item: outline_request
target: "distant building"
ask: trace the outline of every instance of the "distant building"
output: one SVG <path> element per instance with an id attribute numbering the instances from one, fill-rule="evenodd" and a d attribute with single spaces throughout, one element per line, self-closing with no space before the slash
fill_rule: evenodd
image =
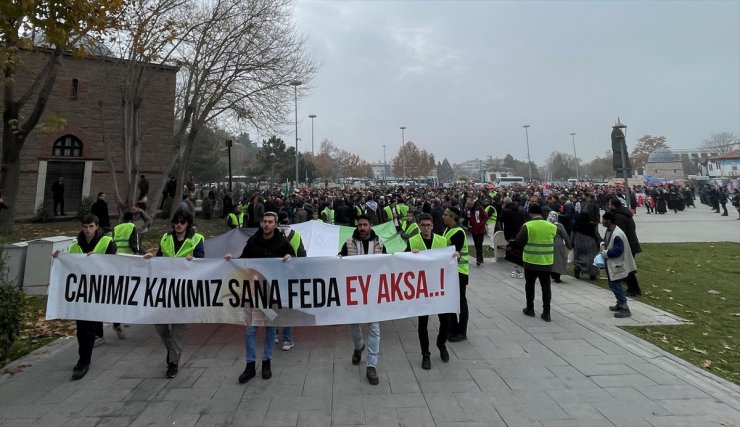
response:
<path id="1" fill-rule="evenodd" d="M 729 178 L 734 179 L 740 177 L 740 150 L 736 150 L 717 156 L 706 158 L 700 163 L 700 175 L 712 178 Z"/>
<path id="2" fill-rule="evenodd" d="M 371 164 L 372 175 L 374 179 L 379 180 L 388 179 L 386 180 L 394 179 L 394 178 L 391 172 L 391 165 L 387 163 L 386 164 L 380 163 Z"/>
<path id="3" fill-rule="evenodd" d="M 684 172 L 682 163 L 680 157 L 668 149 L 659 149 L 652 152 L 649 156 L 644 168 L 644 175 L 655 178 L 672 179 L 684 179 Z"/>
<path id="4" fill-rule="evenodd" d="M 31 216 L 47 199 L 51 199 L 51 186 L 60 176 L 64 177 L 65 214 L 76 214 L 81 200 L 86 197 L 95 197 L 99 191 L 113 194 L 115 190 L 107 156 L 112 156 L 121 169 L 123 155 L 121 143 L 123 122 L 121 74 L 126 62 L 115 58 L 90 55 L 83 57 L 65 55 L 43 115 L 39 123 L 43 124 L 52 114 L 66 119 L 66 126 L 63 130 L 45 131 L 40 125 L 32 131 L 24 144 L 20 160 L 20 180 L 16 203 L 16 216 L 21 218 Z M 165 174 L 166 160 L 173 152 L 174 104 L 177 67 L 150 64 L 144 70 L 141 122 L 142 142 L 139 172 L 147 177 L 150 183 L 150 196 L 156 196 L 161 190 L 158 186 Z M 16 93 L 23 93 L 47 63 L 49 52 L 42 50 L 34 50 L 23 54 L 16 78 Z M 123 170 L 117 170 L 119 189 L 123 190 Z M 108 197 L 109 209 L 116 210 L 114 198 Z M 21 115 L 27 115 L 28 111 L 24 110 Z"/>

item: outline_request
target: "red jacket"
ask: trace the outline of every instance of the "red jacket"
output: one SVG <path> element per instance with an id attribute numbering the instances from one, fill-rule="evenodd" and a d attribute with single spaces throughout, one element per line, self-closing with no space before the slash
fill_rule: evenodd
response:
<path id="1" fill-rule="evenodd" d="M 470 228 L 471 234 L 479 235 L 486 234 L 486 223 L 488 219 L 488 216 L 483 209 L 484 208 L 478 208 L 470 211 L 468 221 Z"/>

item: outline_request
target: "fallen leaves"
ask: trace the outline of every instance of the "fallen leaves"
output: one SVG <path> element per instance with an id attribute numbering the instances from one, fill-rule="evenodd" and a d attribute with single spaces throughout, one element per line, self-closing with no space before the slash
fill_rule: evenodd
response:
<path id="1" fill-rule="evenodd" d="M 708 290 L 708 293 L 713 295 L 717 295 L 721 293 L 720 292 L 713 289 L 709 289 L 711 290 Z"/>
<path id="2" fill-rule="evenodd" d="M 708 352 L 705 350 L 699 349 L 695 347 L 691 349 L 693 350 L 691 351 L 695 351 L 694 352 L 706 355 Z"/>
<path id="3" fill-rule="evenodd" d="M 712 365 L 712 361 L 710 360 L 704 360 L 701 365 L 701 367 L 707 369 L 705 368 L 710 368 Z"/>

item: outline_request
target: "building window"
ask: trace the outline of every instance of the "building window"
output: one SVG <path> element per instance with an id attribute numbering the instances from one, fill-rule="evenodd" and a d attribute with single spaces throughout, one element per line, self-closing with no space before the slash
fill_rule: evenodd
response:
<path id="1" fill-rule="evenodd" d="M 56 140 L 53 146 L 53 151 L 52 156 L 57 157 L 82 157 L 82 143 L 79 139 L 72 135 L 66 135 Z"/>
<path id="2" fill-rule="evenodd" d="M 72 100 L 77 100 L 78 93 L 79 83 L 78 79 L 74 79 L 72 80 L 70 98 Z"/>

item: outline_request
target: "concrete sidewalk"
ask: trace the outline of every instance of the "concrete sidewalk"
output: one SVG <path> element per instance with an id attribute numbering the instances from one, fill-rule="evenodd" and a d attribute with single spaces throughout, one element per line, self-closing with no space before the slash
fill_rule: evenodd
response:
<path id="1" fill-rule="evenodd" d="M 122 342 L 106 327 L 107 343 L 94 349 L 91 371 L 81 381 L 69 381 L 77 357 L 75 338 L 62 340 L 11 366 L 27 365 L 19 374 L 0 376 L 0 425 L 68 425 L 72 426 L 145 425 L 197 426 L 230 425 L 312 426 L 344 425 L 595 426 L 740 426 L 740 389 L 618 329 L 614 324 L 682 323 L 681 319 L 636 301 L 630 303 L 634 317 L 616 321 L 606 307 L 614 300 L 610 292 L 568 277 L 553 289 L 553 323 L 523 316 L 523 280 L 510 279 L 511 264 L 486 263 L 482 268 L 472 267 L 468 295 L 471 311 L 468 341 L 448 344 L 452 360 L 443 364 L 434 350 L 431 371 L 422 370 L 415 318 L 383 323 L 379 368 L 380 386 L 370 386 L 364 377 L 365 357 L 360 367 L 351 365 L 352 346 L 347 325 L 295 329 L 296 347 L 287 353 L 276 349 L 273 360 L 273 378 L 266 381 L 258 377 L 241 386 L 236 379 L 244 368 L 244 327 L 229 325 L 189 325 L 180 373 L 174 380 L 165 379 L 165 351 L 151 325 L 138 325 L 127 328 L 128 339 Z"/>

